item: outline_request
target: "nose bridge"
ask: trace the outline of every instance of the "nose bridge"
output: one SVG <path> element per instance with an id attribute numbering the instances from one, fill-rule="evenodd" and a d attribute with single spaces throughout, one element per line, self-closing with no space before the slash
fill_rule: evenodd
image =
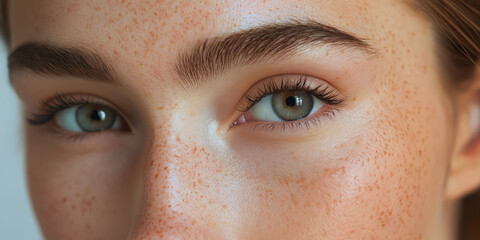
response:
<path id="1" fill-rule="evenodd" d="M 154 129 L 151 139 L 151 145 L 144 165 L 142 177 L 143 185 L 143 192 L 141 196 L 140 205 L 136 220 L 132 230 L 131 239 L 195 239 L 190 236 L 205 236 L 206 230 L 197 223 L 206 217 L 197 208 L 206 205 L 202 195 L 209 189 L 204 184 L 209 181 L 206 176 L 201 174 L 198 168 L 204 168 L 209 164 L 205 162 L 208 154 L 205 149 L 192 140 L 188 141 L 188 136 L 182 137 L 180 132 L 167 127 Z"/>
<path id="2" fill-rule="evenodd" d="M 152 131 L 150 148 L 148 150 L 141 176 L 143 183 L 143 191 L 140 197 L 140 203 L 139 212 L 137 212 L 137 219 L 132 230 L 132 239 L 145 239 L 145 237 L 156 239 L 164 239 L 166 233 L 176 228 L 175 224 L 179 219 L 179 211 L 175 210 L 181 193 L 177 192 L 180 187 L 176 172 L 178 161 L 181 157 L 179 154 L 181 148 L 178 133 L 174 133 L 171 128 L 167 129 L 160 126 Z"/>

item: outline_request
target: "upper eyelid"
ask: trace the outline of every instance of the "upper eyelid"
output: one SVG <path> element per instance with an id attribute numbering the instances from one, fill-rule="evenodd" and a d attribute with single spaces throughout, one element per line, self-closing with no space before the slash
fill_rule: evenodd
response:
<path id="1" fill-rule="evenodd" d="M 265 96 L 286 90 L 303 90 L 312 93 L 320 90 L 322 95 L 327 95 L 332 101 L 328 104 L 337 105 L 341 105 L 346 101 L 346 97 L 341 94 L 337 89 L 327 82 L 317 78 L 308 75 L 296 74 L 284 74 L 282 75 L 272 76 L 259 81 L 249 88 L 237 107 L 237 111 L 243 112 L 247 111 L 260 100 Z M 312 86 L 313 79 L 317 79 L 319 84 Z M 312 81 L 307 81 L 311 79 Z"/>
<path id="2" fill-rule="evenodd" d="M 47 123 L 52 120 L 56 113 L 65 109 L 81 105 L 96 104 L 108 107 L 114 110 L 117 115 L 130 125 L 125 116 L 115 105 L 110 103 L 110 102 L 99 97 L 86 94 L 56 94 L 47 100 L 43 101 L 38 108 L 37 112 L 30 112 L 27 118 L 28 122 L 34 125 L 42 125 Z"/>
<path id="3" fill-rule="evenodd" d="M 56 94 L 51 98 L 47 100 L 42 101 L 40 106 L 36 113 L 32 111 L 27 119 L 28 122 L 35 125 L 41 125 L 46 123 L 52 119 L 56 113 L 67 108 L 73 107 L 78 105 L 87 104 L 97 104 L 92 101 L 89 96 L 82 95 L 78 97 L 72 95 L 60 94 Z"/>
<path id="4" fill-rule="evenodd" d="M 57 110 L 62 107 L 65 106 L 73 107 L 74 106 L 84 104 L 97 104 L 92 101 L 91 97 L 87 96 L 81 95 L 77 97 L 74 95 L 64 95 L 56 94 L 54 97 L 49 100 L 43 102 L 42 105 L 42 110 L 46 111 L 51 110 Z"/>
<path id="5" fill-rule="evenodd" d="M 57 94 L 48 100 L 42 101 L 40 106 L 36 113 L 35 112 L 31 112 L 29 117 L 27 117 L 27 121 L 31 124 L 36 125 L 41 125 L 45 124 L 53 119 L 54 115 L 58 112 L 67 108 L 68 107 L 73 107 L 77 105 L 86 104 L 90 101 L 85 98 L 81 99 L 77 99 L 73 100 L 70 95 L 70 99 L 66 99 L 67 96 L 62 94 Z M 74 102 L 75 100 L 76 104 L 73 104 Z"/>

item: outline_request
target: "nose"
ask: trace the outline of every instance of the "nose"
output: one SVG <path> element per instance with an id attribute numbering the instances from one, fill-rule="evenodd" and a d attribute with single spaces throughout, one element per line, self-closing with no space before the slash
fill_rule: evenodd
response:
<path id="1" fill-rule="evenodd" d="M 140 177 L 143 186 L 139 198 L 139 204 L 134 223 L 132 227 L 129 239 L 224 239 L 221 232 L 220 215 L 222 203 L 218 193 L 219 174 L 221 170 L 221 164 L 215 160 L 206 148 L 197 141 L 187 137 L 183 137 L 177 133 L 156 133 L 153 139 L 144 163 L 143 171 Z"/>

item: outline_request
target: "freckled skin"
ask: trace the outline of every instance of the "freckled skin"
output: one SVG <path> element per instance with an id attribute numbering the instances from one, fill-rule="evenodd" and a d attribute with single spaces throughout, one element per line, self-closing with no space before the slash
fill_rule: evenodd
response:
<path id="1" fill-rule="evenodd" d="M 117 137 L 108 134 L 76 143 L 74 151 L 71 146 L 61 145 L 42 128 L 27 126 L 27 155 L 29 186 L 35 210 L 46 239 L 401 239 L 443 239 L 442 225 L 444 201 L 443 190 L 452 143 L 451 110 L 436 67 L 432 33 L 428 22 L 397 0 L 328 1 L 282 1 L 276 0 L 254 1 L 134 1 L 88 0 L 84 1 L 60 0 L 38 1 L 17 0 L 9 2 L 13 47 L 32 40 L 83 46 L 105 55 L 125 86 L 114 93 L 112 99 L 128 99 L 138 111 L 135 132 Z M 259 24 L 305 16 L 339 27 L 369 40 L 370 44 L 381 51 L 378 59 L 342 73 L 349 80 L 366 82 L 350 95 L 350 107 L 322 125 L 308 130 L 317 133 L 307 139 L 292 142 L 253 137 L 239 129 L 222 135 L 208 128 L 211 122 L 219 121 L 218 129 L 224 124 L 212 112 L 212 106 L 224 100 L 219 97 L 227 83 L 213 84 L 194 91 L 183 91 L 175 85 L 176 79 L 171 73 L 178 52 L 200 39 L 253 27 Z M 61 80 L 49 80 L 44 76 L 26 75 L 51 82 L 51 89 L 34 92 L 41 83 L 32 80 L 29 84 L 13 83 L 27 110 L 46 95 L 66 90 Z M 354 82 L 344 81 L 338 76 L 339 88 L 348 89 Z M 260 79 L 249 79 L 251 84 Z"/>

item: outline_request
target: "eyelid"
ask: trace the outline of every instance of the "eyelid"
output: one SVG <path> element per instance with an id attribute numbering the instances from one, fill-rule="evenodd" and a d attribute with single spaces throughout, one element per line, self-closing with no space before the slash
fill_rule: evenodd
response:
<path id="1" fill-rule="evenodd" d="M 26 120 L 31 124 L 39 126 L 45 124 L 54 122 L 55 117 L 57 113 L 66 109 L 78 106 L 83 105 L 95 104 L 105 106 L 111 108 L 124 123 L 126 127 L 119 130 L 131 129 L 131 124 L 126 117 L 119 108 L 107 101 L 99 97 L 83 94 L 57 94 L 48 100 L 42 102 L 37 113 L 30 113 Z M 58 126 L 52 126 L 55 132 L 61 132 L 64 130 L 60 130 Z"/>
<path id="2" fill-rule="evenodd" d="M 324 109 L 319 111 L 304 119 L 294 121 L 274 122 L 251 122 L 247 124 L 242 124 L 235 126 L 231 125 L 228 131 L 236 132 L 239 134 L 252 135 L 260 138 L 265 137 L 266 139 L 277 138 L 284 140 L 290 141 L 295 139 L 299 140 L 301 139 L 305 140 L 305 137 L 315 135 L 319 131 L 309 131 L 314 128 L 318 128 L 319 130 L 336 119 L 337 115 L 341 113 L 343 109 L 335 107 L 329 106 Z"/>
<path id="3" fill-rule="evenodd" d="M 68 108 L 84 104 L 101 104 L 103 103 L 92 100 L 90 96 L 83 95 L 67 94 L 57 94 L 51 98 L 45 101 L 42 101 L 40 106 L 36 113 L 32 112 L 30 113 L 30 117 L 26 117 L 28 122 L 33 125 L 41 125 L 45 124 L 53 119 L 55 114 L 59 112 Z"/>
<path id="4" fill-rule="evenodd" d="M 322 125 L 325 121 L 334 118 L 348 99 L 338 90 L 326 81 L 308 75 L 294 74 L 287 75 L 278 75 L 264 79 L 258 82 L 251 87 L 244 96 L 239 103 L 237 109 L 240 113 L 230 125 L 230 129 L 245 125 L 246 129 L 250 128 L 255 132 L 259 132 L 256 130 L 269 130 L 268 133 L 279 132 L 289 132 L 304 133 L 311 127 L 318 125 Z M 279 122 L 263 121 L 246 121 L 245 116 L 252 107 L 260 100 L 269 95 L 286 91 L 303 91 L 311 94 L 325 104 L 323 107 L 308 117 L 293 121 L 283 121 Z"/>
<path id="5" fill-rule="evenodd" d="M 251 87 L 240 101 L 237 108 L 238 112 L 246 112 L 265 96 L 285 91 L 304 91 L 313 95 L 329 105 L 336 106 L 342 105 L 347 99 L 335 88 L 326 82 L 317 78 L 305 75 L 295 74 L 289 74 L 287 75 L 278 75 L 264 79 L 258 82 Z"/>

